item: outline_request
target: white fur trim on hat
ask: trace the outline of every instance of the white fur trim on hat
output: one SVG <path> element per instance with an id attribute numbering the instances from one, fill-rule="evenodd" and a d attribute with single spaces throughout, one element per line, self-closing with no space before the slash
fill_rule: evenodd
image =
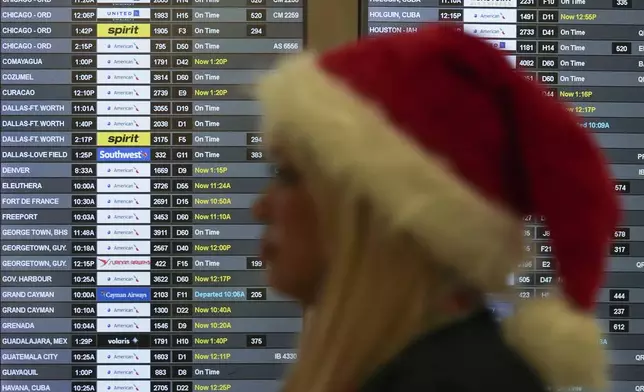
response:
<path id="1" fill-rule="evenodd" d="M 573 309 L 565 299 L 559 298 L 532 300 L 519 303 L 517 311 L 503 322 L 503 328 L 506 341 L 529 363 L 548 385 L 556 388 L 585 387 L 598 391 L 604 391 L 606 386 L 607 370 L 604 356 L 605 352 L 600 343 L 601 334 L 593 314 Z"/>
<path id="2" fill-rule="evenodd" d="M 481 290 L 497 292 L 506 288 L 506 276 L 516 266 L 522 255 L 522 222 L 520 218 L 486 200 L 464 181 L 449 170 L 439 157 L 419 148 L 399 131 L 378 109 L 374 104 L 362 98 L 321 69 L 310 54 L 289 59 L 262 80 L 258 86 L 257 96 L 263 104 L 266 139 L 269 145 L 281 144 L 304 151 L 307 162 L 295 162 L 303 168 L 311 164 L 321 168 L 324 176 L 344 184 L 348 184 L 368 198 L 391 226 L 385 229 L 398 229 L 409 233 L 427 247 L 429 259 L 454 269 L 463 279 Z"/>

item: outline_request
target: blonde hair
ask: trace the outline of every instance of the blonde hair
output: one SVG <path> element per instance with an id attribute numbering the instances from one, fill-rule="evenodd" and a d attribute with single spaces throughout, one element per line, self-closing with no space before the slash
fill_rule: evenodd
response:
<path id="1" fill-rule="evenodd" d="M 376 215 L 368 200 L 364 198 L 350 182 L 337 179 L 330 181 L 323 177 L 308 153 L 300 147 L 286 150 L 298 168 L 306 168 L 306 180 L 310 185 L 319 209 L 323 233 L 327 234 L 328 270 L 315 305 L 307 311 L 304 328 L 300 337 L 299 359 L 287 376 L 284 392 L 325 392 L 357 389 L 376 369 L 397 354 L 417 336 L 431 327 L 437 327 L 454 319 L 454 315 L 448 316 L 434 310 L 437 305 L 460 286 L 450 272 L 427 262 L 427 252 L 407 234 L 394 228 L 383 217 Z"/>

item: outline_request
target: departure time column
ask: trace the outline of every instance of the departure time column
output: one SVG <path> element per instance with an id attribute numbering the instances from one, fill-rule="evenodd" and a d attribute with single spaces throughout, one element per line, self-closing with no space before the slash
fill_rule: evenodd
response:
<path id="1" fill-rule="evenodd" d="M 72 166 L 70 190 L 72 194 L 72 203 L 69 218 L 73 224 L 72 236 L 74 240 L 71 264 L 72 272 L 72 313 L 73 319 L 71 344 L 73 348 L 72 391 L 82 391 L 90 388 L 95 390 L 97 377 L 96 358 L 97 339 L 96 330 L 97 315 L 96 294 L 96 229 L 97 183 L 95 178 L 96 172 L 96 99 L 97 95 L 96 76 L 96 12 L 93 0 L 74 2 L 74 7 L 71 11 L 71 35 L 70 50 L 72 54 L 69 66 L 71 70 L 71 84 L 67 87 L 73 100 L 73 112 L 70 120 L 72 153 Z"/>
<path id="2" fill-rule="evenodd" d="M 72 192 L 73 252 L 72 297 L 74 301 L 72 305 L 72 342 L 74 349 L 72 353 L 73 369 L 73 379 L 72 390 L 78 391 L 88 388 L 96 388 L 97 367 L 96 336 L 97 325 L 96 288 L 97 279 L 94 255 L 96 251 L 96 213 L 97 199 L 95 178 L 96 174 L 95 127 L 97 110 L 96 103 L 96 56 L 89 50 L 80 55 L 73 55 L 71 63 L 72 71 L 72 81 L 70 92 L 73 98 L 72 105 L 72 121 L 80 123 L 86 122 L 92 124 L 85 129 L 93 132 L 74 133 L 72 141 Z M 96 9 L 86 3 L 87 7 L 71 9 L 72 36 L 80 38 L 94 38 L 96 34 Z M 94 40 L 90 40 L 89 45 L 95 51 Z"/>

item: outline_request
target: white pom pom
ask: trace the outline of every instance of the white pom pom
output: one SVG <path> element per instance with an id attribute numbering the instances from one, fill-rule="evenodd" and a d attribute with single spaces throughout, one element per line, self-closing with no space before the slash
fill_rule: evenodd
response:
<path id="1" fill-rule="evenodd" d="M 584 313 L 574 309 L 562 298 L 549 299 L 519 302 L 517 311 L 503 322 L 503 329 L 506 340 L 533 368 L 546 384 L 555 388 L 567 388 L 577 386 L 602 390 L 606 387 L 607 370 L 604 356 L 605 352 L 600 342 L 601 335 L 593 314 Z"/>

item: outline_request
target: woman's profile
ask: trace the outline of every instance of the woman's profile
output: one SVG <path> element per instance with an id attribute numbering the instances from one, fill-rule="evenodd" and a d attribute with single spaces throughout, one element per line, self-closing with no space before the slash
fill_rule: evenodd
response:
<path id="1" fill-rule="evenodd" d="M 417 33 L 370 38 L 318 55 L 304 55 L 286 60 L 259 83 L 258 96 L 264 107 L 264 128 L 277 175 L 255 207 L 255 215 L 267 225 L 262 254 L 268 266 L 271 286 L 301 301 L 307 311 L 298 360 L 286 376 L 283 392 L 539 392 L 551 387 L 585 386 L 602 389 L 606 380 L 603 356 L 592 306 L 601 283 L 608 242 L 618 219 L 618 202 L 600 150 L 564 106 L 543 95 L 540 89 L 515 72 L 497 50 L 477 39 L 447 27 L 432 26 Z M 558 296 L 519 302 L 513 315 L 499 325 L 486 306 L 485 294 L 506 290 L 506 278 L 523 258 L 523 215 L 545 216 L 561 282 Z"/>

